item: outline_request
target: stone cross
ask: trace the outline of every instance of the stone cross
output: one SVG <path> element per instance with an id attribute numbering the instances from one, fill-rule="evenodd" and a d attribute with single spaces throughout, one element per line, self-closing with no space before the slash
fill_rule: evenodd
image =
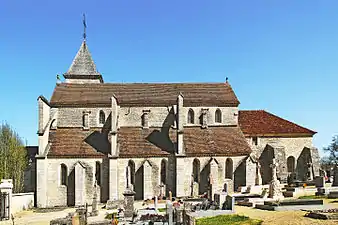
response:
<path id="1" fill-rule="evenodd" d="M 262 185 L 262 181 L 261 172 L 260 170 L 261 166 L 259 162 L 257 162 L 257 166 L 256 181 L 256 185 Z"/>
<path id="2" fill-rule="evenodd" d="M 307 163 L 309 175 L 308 179 L 309 177 L 309 180 L 313 180 L 312 165 L 314 165 L 310 162 Z"/>
<path id="3" fill-rule="evenodd" d="M 270 164 L 270 166 L 272 169 L 272 180 L 277 180 L 277 169 L 278 163 L 277 165 L 276 160 L 274 157 L 272 160 L 272 164 Z"/>

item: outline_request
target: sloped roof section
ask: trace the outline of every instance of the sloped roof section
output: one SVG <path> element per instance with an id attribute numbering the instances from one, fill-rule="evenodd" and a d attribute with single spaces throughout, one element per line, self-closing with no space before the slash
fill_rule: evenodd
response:
<path id="1" fill-rule="evenodd" d="M 199 127 L 184 128 L 184 144 L 185 152 L 187 156 L 201 156 L 205 155 L 210 156 L 241 156 L 250 154 L 252 151 L 239 127 L 210 127 L 207 129 L 203 129 Z"/>
<path id="2" fill-rule="evenodd" d="M 313 136 L 316 132 L 279 117 L 273 114 L 263 110 L 239 110 L 239 125 L 241 129 L 246 136 L 269 136 L 290 135 L 309 136 Z"/>
<path id="3" fill-rule="evenodd" d="M 83 41 L 78 52 L 77 53 L 68 71 L 64 75 L 66 76 L 64 77 L 77 75 L 79 76 L 88 75 L 86 76 L 101 75 L 99 74 L 101 73 L 97 72 L 96 66 L 89 51 L 86 41 Z"/>
<path id="4" fill-rule="evenodd" d="M 56 85 L 51 100 L 51 105 L 54 107 L 65 107 L 69 106 L 73 107 L 80 106 L 111 106 L 111 96 L 116 96 L 119 105 L 124 106 L 169 106 L 177 103 L 177 97 L 181 92 L 184 97 L 184 106 L 238 106 L 239 102 L 230 84 L 226 83 L 122 83 L 78 84 L 72 84 L 62 83 Z"/>

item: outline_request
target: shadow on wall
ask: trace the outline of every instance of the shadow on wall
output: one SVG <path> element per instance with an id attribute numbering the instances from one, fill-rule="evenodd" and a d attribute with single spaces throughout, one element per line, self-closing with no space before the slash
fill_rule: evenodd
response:
<path id="1" fill-rule="evenodd" d="M 234 175 L 234 190 L 236 190 L 237 192 L 238 187 L 242 186 L 246 186 L 246 162 L 247 158 L 241 161 L 241 162 L 235 170 Z"/>
<path id="2" fill-rule="evenodd" d="M 300 155 L 297 160 L 297 164 L 296 168 L 297 178 L 299 180 L 306 181 L 308 177 L 308 167 L 307 163 L 311 162 L 311 154 L 310 149 L 305 147 L 302 151 Z"/>
<path id="3" fill-rule="evenodd" d="M 70 173 L 68 177 L 67 190 L 67 206 L 74 206 L 75 204 L 75 169 L 73 169 Z"/>
<path id="4" fill-rule="evenodd" d="M 259 158 L 259 162 L 261 166 L 260 170 L 262 179 L 262 184 L 269 184 L 272 178 L 272 170 L 270 166 L 271 162 L 272 164 L 272 160 L 274 157 L 274 148 L 267 144 Z"/>
<path id="5" fill-rule="evenodd" d="M 134 188 L 135 194 L 135 200 L 143 200 L 144 198 L 144 165 L 143 165 L 136 171 L 135 176 L 135 184 Z"/>
<path id="6" fill-rule="evenodd" d="M 111 127 L 111 112 L 106 120 L 106 121 L 101 130 L 101 132 L 97 131 L 95 131 L 88 136 L 85 140 L 85 142 L 94 148 L 95 150 L 104 154 L 110 154 L 111 144 L 109 141 L 109 134 Z"/>
<path id="7" fill-rule="evenodd" d="M 150 134 L 147 136 L 146 140 L 153 144 L 164 151 L 165 151 L 171 154 L 174 154 L 176 150 L 175 145 L 176 147 L 176 143 L 172 142 L 170 138 L 169 133 L 171 126 L 175 124 L 176 118 L 173 107 L 171 109 L 163 122 L 160 132 L 159 130 L 155 130 Z"/>

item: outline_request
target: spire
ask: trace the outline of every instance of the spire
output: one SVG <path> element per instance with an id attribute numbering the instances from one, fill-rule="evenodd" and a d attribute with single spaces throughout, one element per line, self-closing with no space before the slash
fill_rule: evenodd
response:
<path id="1" fill-rule="evenodd" d="M 89 51 L 88 47 L 85 40 L 84 40 L 81 45 L 81 46 L 74 59 L 69 69 L 66 74 L 67 75 L 100 75 L 100 73 L 96 71 L 96 66 Z"/>
<path id="2" fill-rule="evenodd" d="M 89 83 L 103 82 L 101 74 L 97 71 L 96 66 L 89 51 L 86 41 L 86 27 L 87 29 L 85 14 L 83 14 L 83 24 L 84 28 L 83 37 L 83 41 L 70 67 L 66 73 L 64 75 L 65 79 L 66 77 L 66 82 L 78 82 L 82 83 L 91 82 Z"/>

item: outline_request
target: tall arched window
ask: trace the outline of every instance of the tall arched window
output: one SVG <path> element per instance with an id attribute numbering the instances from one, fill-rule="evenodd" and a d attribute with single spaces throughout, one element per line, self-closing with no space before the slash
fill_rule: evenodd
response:
<path id="1" fill-rule="evenodd" d="M 233 177 L 233 162 L 231 158 L 227 158 L 225 168 L 226 168 L 225 173 L 225 178 L 230 179 L 234 178 Z"/>
<path id="2" fill-rule="evenodd" d="M 222 121 L 222 114 L 220 109 L 217 109 L 215 112 L 215 122 L 217 123 L 221 123 Z"/>
<path id="3" fill-rule="evenodd" d="M 189 109 L 188 114 L 188 124 L 194 124 L 194 111 L 191 109 Z"/>
<path id="4" fill-rule="evenodd" d="M 99 124 L 104 124 L 105 122 L 105 113 L 101 110 L 100 109 L 99 116 Z"/>
<path id="5" fill-rule="evenodd" d="M 95 174 L 95 178 L 98 186 L 99 185 L 100 187 L 101 183 L 101 166 L 100 162 L 96 162 Z"/>
<path id="6" fill-rule="evenodd" d="M 167 166 L 167 162 L 164 158 L 161 162 L 161 183 L 166 184 L 166 180 Z"/>
<path id="7" fill-rule="evenodd" d="M 68 178 L 67 173 L 67 166 L 65 164 L 61 164 L 61 167 L 60 174 L 61 172 L 60 177 L 61 181 L 61 185 L 67 185 L 67 176 Z"/>
<path id="8" fill-rule="evenodd" d="M 198 159 L 194 159 L 193 164 L 193 176 L 194 182 L 199 182 L 200 178 L 200 161 Z"/>
<path id="9" fill-rule="evenodd" d="M 130 176 L 129 174 L 130 178 L 130 183 L 133 185 L 135 185 L 135 164 L 133 160 L 129 160 L 128 165 L 130 169 Z"/>

